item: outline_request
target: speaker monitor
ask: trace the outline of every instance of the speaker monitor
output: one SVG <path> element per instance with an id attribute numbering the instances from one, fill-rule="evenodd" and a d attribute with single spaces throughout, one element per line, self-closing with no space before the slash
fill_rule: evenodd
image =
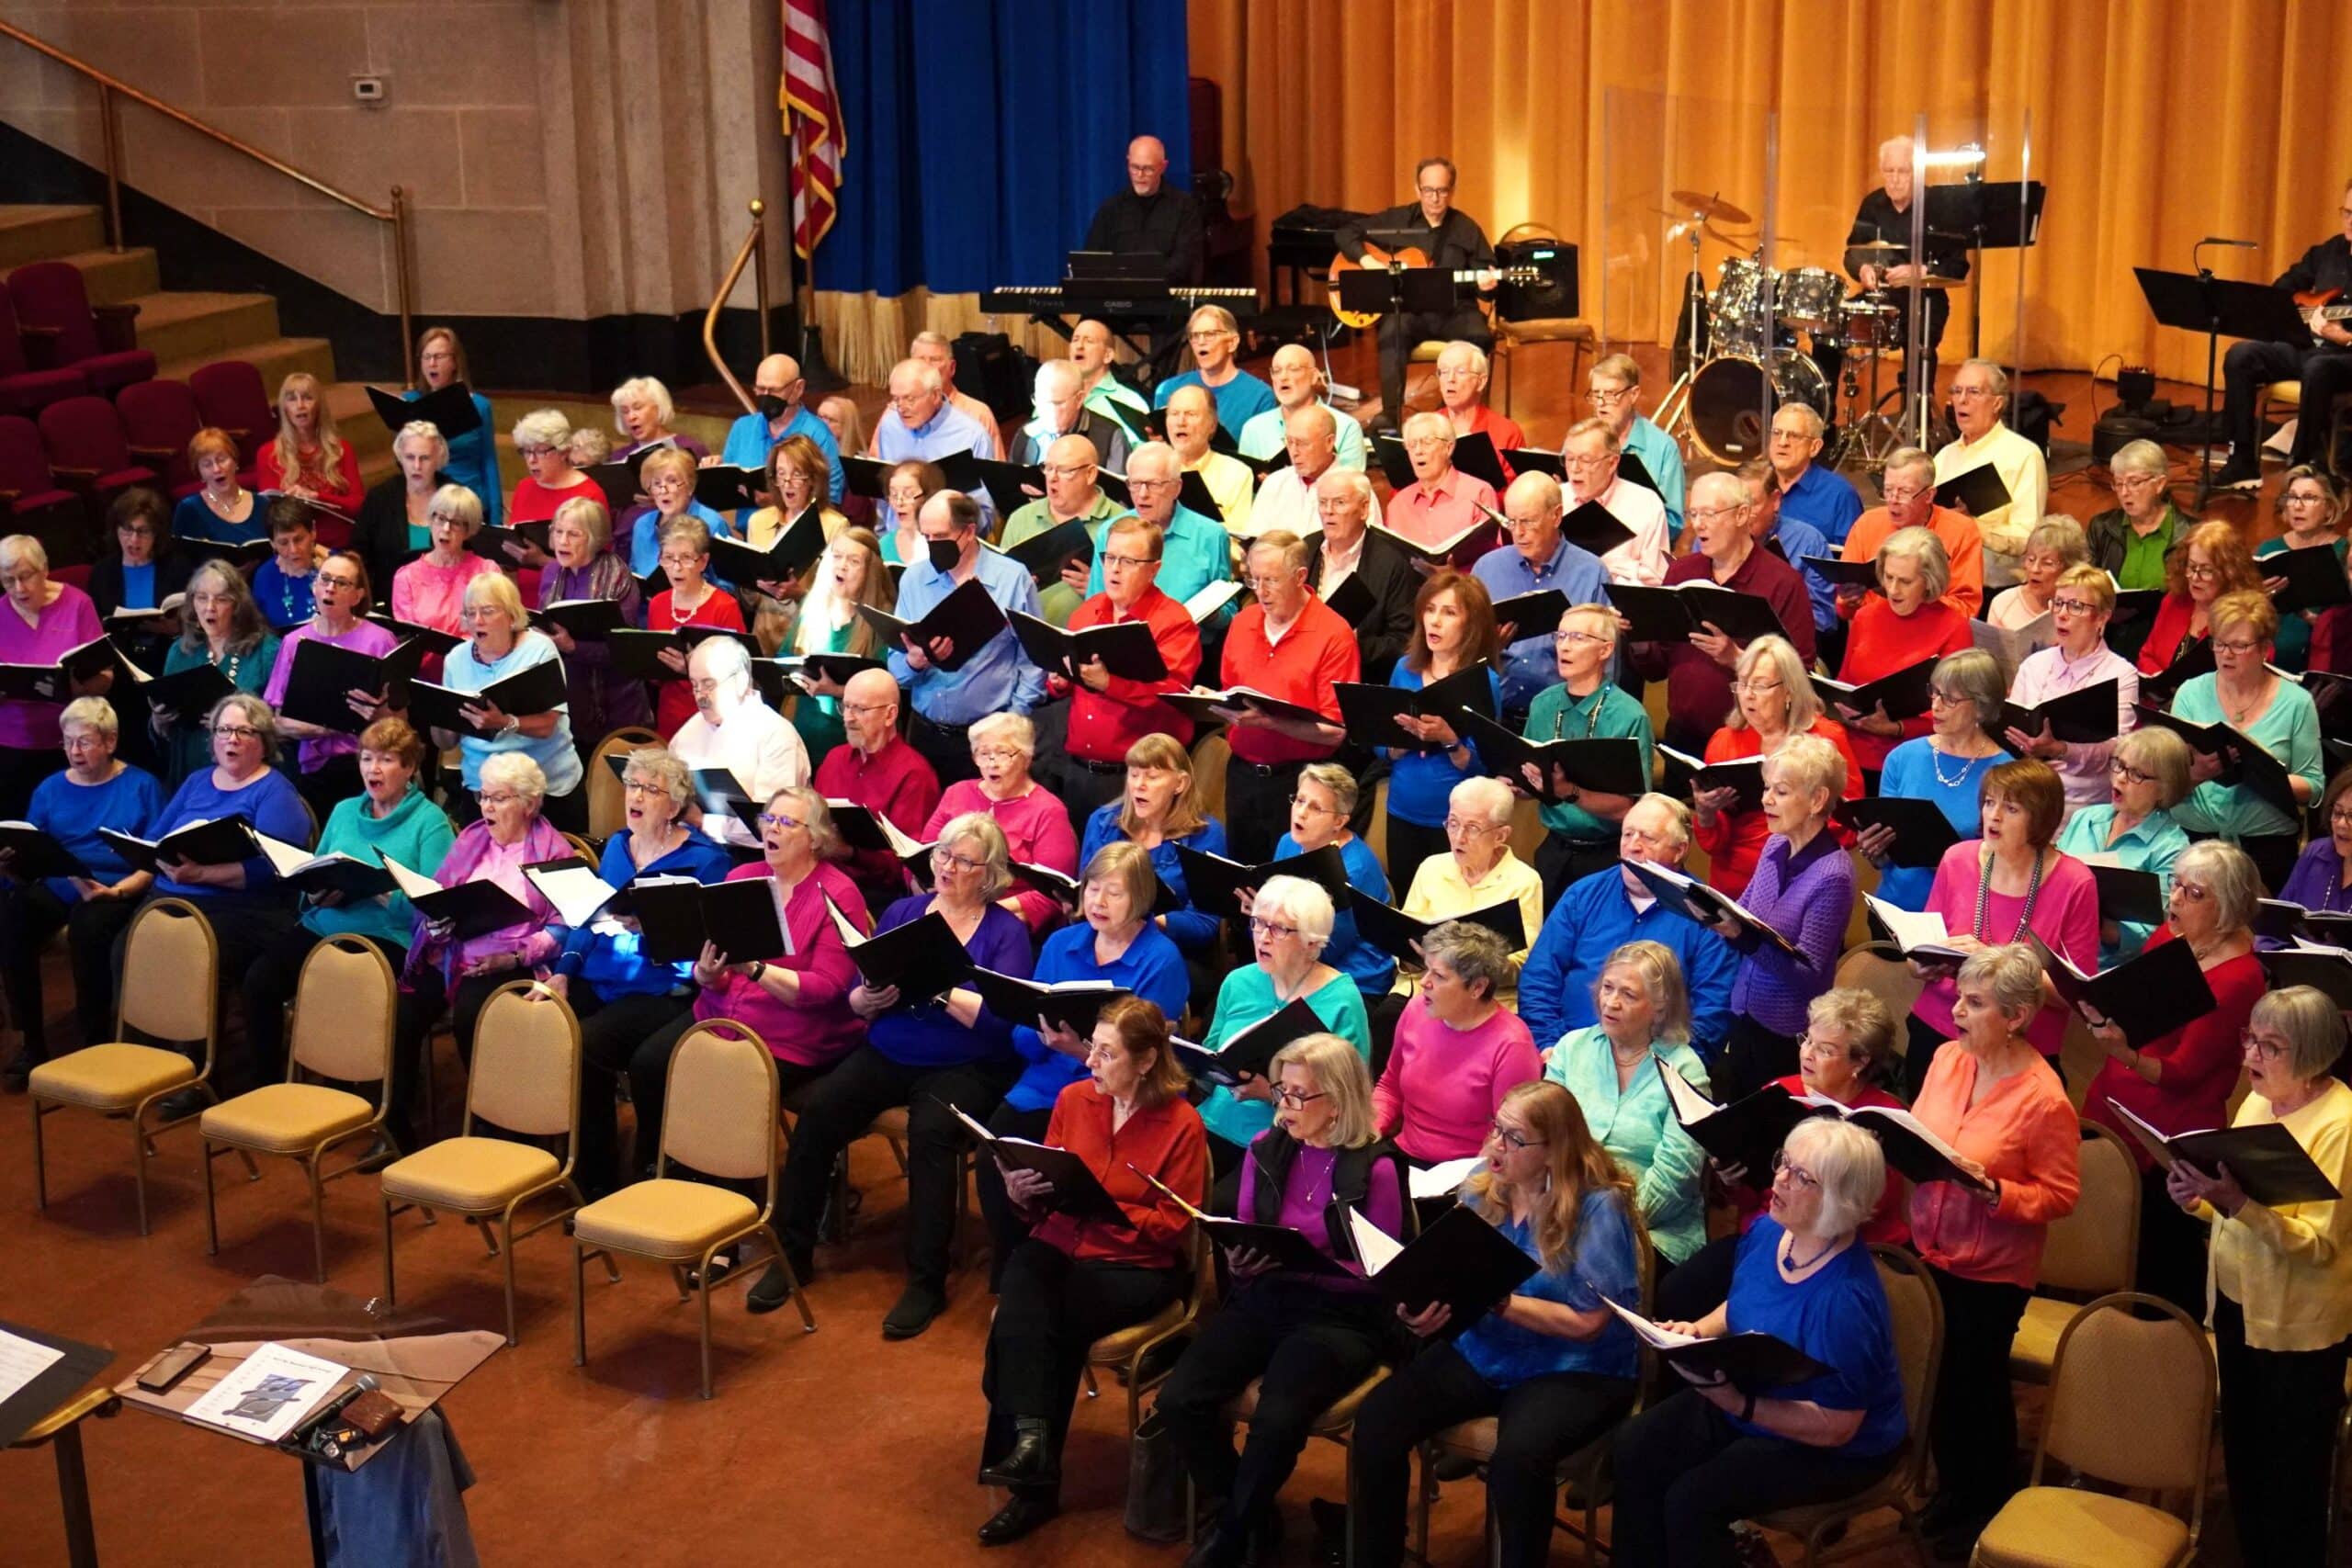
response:
<path id="1" fill-rule="evenodd" d="M 1495 247 L 1498 268 L 1506 269 L 1531 268 L 1541 275 L 1538 281 L 1522 283 L 1505 280 L 1498 289 L 1496 302 L 1497 314 L 1504 321 L 1570 318 L 1580 314 L 1577 246 L 1555 239 L 1510 241 Z"/>

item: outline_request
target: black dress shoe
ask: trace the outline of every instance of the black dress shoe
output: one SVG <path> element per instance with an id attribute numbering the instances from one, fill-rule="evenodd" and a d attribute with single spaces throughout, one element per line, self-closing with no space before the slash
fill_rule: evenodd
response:
<path id="1" fill-rule="evenodd" d="M 796 1267 L 788 1276 L 785 1264 L 772 1263 L 760 1279 L 752 1283 L 746 1294 L 747 1310 L 756 1315 L 777 1311 L 790 1300 L 792 1282 L 803 1278 Z"/>
<path id="2" fill-rule="evenodd" d="M 1057 1515 L 1058 1504 L 1049 1498 L 1015 1495 L 1006 1506 L 979 1527 L 978 1536 L 980 1546 L 990 1547 L 1007 1545 L 1023 1539 Z"/>
<path id="3" fill-rule="evenodd" d="M 1021 1417 L 1015 1420 L 1013 1444 L 1001 1458 L 980 1471 L 980 1481 L 985 1484 L 1014 1488 L 1043 1488 L 1058 1484 L 1058 1466 L 1051 1448 L 1048 1424 L 1041 1418 Z"/>
<path id="4" fill-rule="evenodd" d="M 178 1122 L 199 1114 L 215 1100 L 200 1088 L 189 1088 L 166 1096 L 153 1106 L 147 1124 L 152 1127 Z"/>
<path id="5" fill-rule="evenodd" d="M 1247 1542 L 1246 1533 L 1230 1530 L 1222 1522 L 1213 1525 L 1199 1539 L 1184 1562 L 1183 1568 L 1241 1568 Z"/>
<path id="6" fill-rule="evenodd" d="M 931 1286 L 910 1284 L 883 1321 L 882 1331 L 885 1339 L 900 1340 L 912 1338 L 923 1333 L 944 1308 L 946 1302 L 944 1294 Z"/>

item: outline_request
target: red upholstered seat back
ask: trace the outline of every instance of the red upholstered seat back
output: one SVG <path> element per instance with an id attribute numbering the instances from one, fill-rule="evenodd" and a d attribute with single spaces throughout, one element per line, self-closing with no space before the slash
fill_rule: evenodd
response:
<path id="1" fill-rule="evenodd" d="M 225 430 L 237 441 L 244 467 L 256 463 L 261 447 L 276 436 L 277 420 L 258 367 L 246 361 L 224 360 L 202 366 L 190 374 L 189 385 L 205 424 Z"/>
<path id="2" fill-rule="evenodd" d="M 114 400 L 129 445 L 141 462 L 157 471 L 176 496 L 198 483 L 187 462 L 187 444 L 205 423 L 197 400 L 188 384 L 169 380 L 155 380 L 125 386 Z"/>
<path id="3" fill-rule="evenodd" d="M 7 287 L 20 327 L 54 333 L 54 365 L 70 366 L 96 356 L 101 351 L 96 325 L 79 269 L 63 262 L 35 262 L 17 267 L 8 276 Z"/>
<path id="4" fill-rule="evenodd" d="M 112 475 L 134 467 L 123 427 L 113 404 L 102 398 L 92 395 L 63 400 L 44 409 L 39 417 L 40 432 L 53 468 L 87 470 L 101 476 Z"/>
<path id="5" fill-rule="evenodd" d="M 0 489 L 29 496 L 57 489 L 39 431 L 30 419 L 13 415 L 0 417 Z"/>

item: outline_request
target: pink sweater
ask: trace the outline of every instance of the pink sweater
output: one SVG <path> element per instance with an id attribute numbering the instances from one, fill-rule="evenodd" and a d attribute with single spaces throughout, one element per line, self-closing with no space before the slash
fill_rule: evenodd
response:
<path id="1" fill-rule="evenodd" d="M 981 812 L 993 817 L 1007 838 L 1011 859 L 1076 876 L 1078 844 L 1064 804 L 1048 790 L 1033 783 L 1026 794 L 1003 801 L 990 799 L 978 780 L 966 780 L 948 786 L 920 834 L 923 841 L 933 841 L 949 820 L 967 812 Z M 1019 915 L 1035 937 L 1060 924 L 1064 911 L 1053 897 L 1032 888 L 1016 874 L 1012 894 Z"/>
<path id="2" fill-rule="evenodd" d="M 2070 855 L 2058 854 L 2035 900 L 2030 929 L 2057 953 L 2088 974 L 2098 969 L 2099 945 L 2097 887 L 2088 867 Z M 1950 933 L 1977 935 L 1989 945 L 2018 940 L 2025 897 L 1995 893 L 1988 899 L 1984 931 L 1975 932 L 1975 910 L 1985 850 L 1982 840 L 1968 840 L 1947 850 L 1938 869 L 1926 908 L 1941 916 Z M 1912 1012 L 1946 1041 L 1955 1037 L 1951 1010 L 1957 985 L 1948 976 L 1928 981 Z M 2027 1034 L 2046 1057 L 2055 1058 L 2061 1048 L 2068 1014 L 2063 1008 L 2049 1004 L 2031 1020 Z"/>
<path id="3" fill-rule="evenodd" d="M 1542 1077 L 1543 1068 L 1528 1028 L 1516 1013 L 1499 1008 L 1487 1021 L 1469 1031 L 1455 1030 L 1436 1018 L 1423 995 L 1416 994 L 1406 1005 L 1396 1022 L 1394 1044 L 1374 1094 L 1374 1124 L 1412 1158 L 1431 1163 L 1479 1154 L 1495 1111 L 1511 1089 Z"/>

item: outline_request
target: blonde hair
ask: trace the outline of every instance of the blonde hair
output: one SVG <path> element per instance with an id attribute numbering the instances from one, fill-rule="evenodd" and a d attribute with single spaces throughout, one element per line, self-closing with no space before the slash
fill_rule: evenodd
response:
<path id="1" fill-rule="evenodd" d="M 590 497 L 576 496 L 563 502 L 557 508 L 550 522 L 574 523 L 586 533 L 590 540 L 592 556 L 601 554 L 611 547 L 611 516 L 605 506 Z"/>
<path id="2" fill-rule="evenodd" d="M 454 361 L 455 379 L 461 382 L 470 382 L 467 355 L 461 341 L 456 330 L 447 325 L 430 325 L 421 333 L 416 342 L 417 384 L 422 388 L 423 380 L 421 367 L 424 355 L 435 339 L 446 340 Z"/>
<path id="3" fill-rule="evenodd" d="M 1373 1086 L 1366 1060 L 1353 1044 L 1334 1033 L 1317 1032 L 1302 1037 L 1279 1050 L 1269 1064 L 1266 1076 L 1269 1084 L 1278 1084 L 1283 1067 L 1296 1064 L 1312 1073 L 1317 1089 L 1329 1098 L 1337 1117 L 1330 1139 L 1335 1147 L 1356 1148 L 1368 1146 L 1379 1137 L 1373 1110 Z"/>
<path id="4" fill-rule="evenodd" d="M 1776 775 L 1809 795 L 1813 791 L 1826 791 L 1830 804 L 1825 813 L 1839 800 L 1846 779 L 1845 759 L 1830 740 L 1809 732 L 1791 736 L 1781 747 L 1763 761 L 1762 769 L 1767 777 Z"/>
<path id="5" fill-rule="evenodd" d="M 481 572 L 467 581 L 460 603 L 470 605 L 479 601 L 491 603 L 504 613 L 514 632 L 519 637 L 528 626 L 528 616 L 515 581 L 501 571 Z"/>
<path id="6" fill-rule="evenodd" d="M 279 427 L 271 446 L 281 475 L 290 479 L 303 472 L 300 446 L 285 407 L 289 393 L 307 389 L 314 399 L 318 464 L 315 473 L 322 478 L 338 472 L 345 455 L 345 445 L 338 434 L 333 412 L 315 376 L 300 371 L 290 373 L 282 379 L 276 401 Z"/>
<path id="7" fill-rule="evenodd" d="M 1576 1257 L 1577 1225 L 1586 1194 L 1595 1191 L 1611 1192 L 1639 1235 L 1641 1228 L 1633 1181 L 1593 1134 L 1580 1105 L 1567 1088 L 1540 1078 L 1510 1089 L 1497 1109 L 1497 1113 L 1512 1112 L 1547 1150 L 1547 1187 L 1537 1198 L 1533 1228 L 1537 1250 L 1547 1272 L 1564 1273 Z M 1501 1224 L 1510 1219 L 1512 1187 L 1484 1164 L 1465 1182 L 1465 1204 L 1490 1224 Z"/>
<path id="8" fill-rule="evenodd" d="M 1784 637 L 1766 636 L 1747 645 L 1736 660 L 1736 678 L 1745 682 L 1758 665 L 1769 663 L 1781 681 L 1788 709 L 1785 728 L 1792 735 L 1807 732 L 1824 715 L 1820 700 L 1793 646 Z M 1744 712 L 1736 700 L 1724 721 L 1724 727 L 1736 730 L 1748 728 Z"/>

